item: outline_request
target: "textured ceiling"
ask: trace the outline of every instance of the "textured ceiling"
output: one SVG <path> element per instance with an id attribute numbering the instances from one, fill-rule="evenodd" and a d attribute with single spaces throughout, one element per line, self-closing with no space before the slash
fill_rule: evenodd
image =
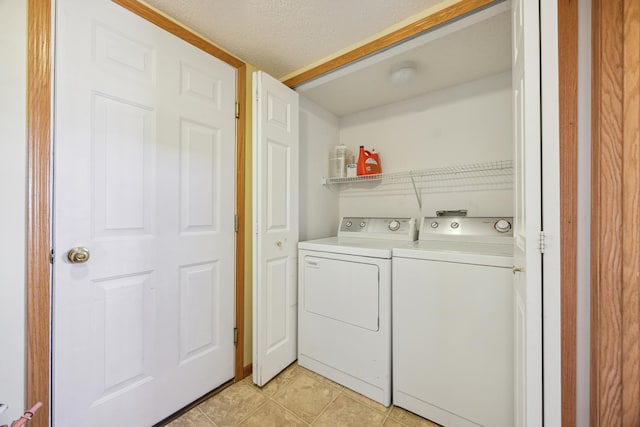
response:
<path id="1" fill-rule="evenodd" d="M 148 4 L 194 30 L 236 56 L 278 78 L 291 73 L 372 36 L 399 22 L 442 2 L 442 0 L 145 0 Z"/>

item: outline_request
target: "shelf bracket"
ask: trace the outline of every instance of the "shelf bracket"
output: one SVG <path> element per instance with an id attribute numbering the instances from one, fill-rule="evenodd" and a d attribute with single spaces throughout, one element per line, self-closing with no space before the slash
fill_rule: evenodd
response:
<path id="1" fill-rule="evenodd" d="M 414 175 L 412 171 L 410 171 L 409 175 L 411 180 L 416 197 L 419 208 L 422 209 L 422 204 L 421 195 L 417 188 L 415 181 Z"/>

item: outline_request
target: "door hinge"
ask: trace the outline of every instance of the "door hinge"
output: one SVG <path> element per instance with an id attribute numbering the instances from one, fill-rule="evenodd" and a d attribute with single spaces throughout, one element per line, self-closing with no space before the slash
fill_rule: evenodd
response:
<path id="1" fill-rule="evenodd" d="M 53 249 L 51 249 L 50 254 L 50 263 L 53 264 L 54 264 L 55 260 L 55 250 Z"/>
<path id="2" fill-rule="evenodd" d="M 542 229 L 539 234 L 539 250 L 541 254 L 544 254 L 546 242 L 545 241 L 545 233 Z"/>
<path id="3" fill-rule="evenodd" d="M 234 230 L 237 234 L 239 230 L 239 217 L 236 213 L 234 216 Z"/>
<path id="4" fill-rule="evenodd" d="M 235 118 L 238 119 L 239 119 L 240 115 L 240 105 L 238 101 L 236 101 L 235 104 Z"/>
<path id="5" fill-rule="evenodd" d="M 237 345 L 238 341 L 238 331 L 237 327 L 234 327 L 233 332 L 233 339 L 234 345 Z"/>

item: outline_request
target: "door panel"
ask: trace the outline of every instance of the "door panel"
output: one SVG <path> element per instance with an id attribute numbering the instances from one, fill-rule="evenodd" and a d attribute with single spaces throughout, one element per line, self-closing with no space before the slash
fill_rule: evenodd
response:
<path id="1" fill-rule="evenodd" d="M 93 196 L 95 207 L 92 211 L 95 237 L 121 237 L 148 234 L 152 233 L 152 209 L 154 190 L 151 185 L 154 179 L 153 162 L 155 147 L 151 132 L 153 109 L 135 105 L 126 100 L 109 98 L 95 93 L 93 97 L 92 142 L 93 140 L 91 166 L 93 173 Z"/>
<path id="2" fill-rule="evenodd" d="M 90 424 L 94 426 L 112 426 L 115 418 L 122 425 L 152 425 L 233 377 L 234 228 L 235 74 L 236 70 L 109 1 L 61 0 L 57 2 L 54 198 L 54 242 L 57 257 L 54 265 L 53 372 L 54 424 L 59 426 Z M 76 245 L 90 249 L 90 259 L 85 264 L 70 264 L 65 253 Z"/>
<path id="3" fill-rule="evenodd" d="M 266 294 L 266 308 L 268 321 L 267 324 L 267 346 L 266 353 L 268 354 L 274 351 L 280 346 L 286 343 L 289 337 L 288 330 L 288 324 L 291 320 L 287 321 L 288 313 L 287 309 L 288 305 L 287 291 L 288 279 L 288 257 L 270 259 L 267 263 Z"/>
<path id="4" fill-rule="evenodd" d="M 194 358 L 204 356 L 205 353 L 212 351 L 219 345 L 219 334 L 215 327 L 217 322 L 216 315 L 221 310 L 219 296 L 220 278 L 218 262 L 214 262 L 180 267 L 180 365 L 187 363 Z"/>
<path id="5" fill-rule="evenodd" d="M 180 125 L 181 129 L 180 152 L 181 161 L 180 168 L 180 183 L 181 229 L 182 233 L 197 232 L 214 232 L 219 231 L 219 219 L 215 208 L 220 206 L 220 177 L 218 171 L 222 169 L 220 163 L 220 130 L 182 119 Z"/>
<path id="6" fill-rule="evenodd" d="M 540 82 L 539 3 L 513 0 L 513 58 L 512 83 L 514 108 L 515 192 L 514 263 L 518 270 L 514 270 L 515 360 L 515 426 L 542 426 L 542 256 L 538 246 L 538 237 L 541 230 L 541 171 Z"/>
<path id="7" fill-rule="evenodd" d="M 254 139 L 253 143 L 254 163 L 254 258 L 254 281 L 253 285 L 254 299 L 253 328 L 254 334 L 253 379 L 256 384 L 263 385 L 296 359 L 297 351 L 297 276 L 298 208 L 298 94 L 262 72 L 258 72 L 253 75 L 254 89 Z"/>
<path id="8" fill-rule="evenodd" d="M 272 140 L 267 140 L 267 171 L 268 187 L 267 192 L 270 196 L 267 201 L 268 223 L 267 232 L 273 232 L 286 231 L 290 225 L 288 216 L 290 212 L 290 198 L 288 185 L 290 177 L 290 147 Z"/>

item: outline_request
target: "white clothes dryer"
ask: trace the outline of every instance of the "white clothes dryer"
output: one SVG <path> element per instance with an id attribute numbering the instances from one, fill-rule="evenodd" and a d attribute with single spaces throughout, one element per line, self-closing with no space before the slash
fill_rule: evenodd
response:
<path id="1" fill-rule="evenodd" d="M 419 242 L 393 250 L 393 403 L 447 427 L 479 426 L 510 427 L 514 425 L 514 389 L 513 378 L 514 344 L 512 259 L 513 255 L 511 218 L 429 217 L 422 219 Z"/>
<path id="2" fill-rule="evenodd" d="M 337 237 L 314 240 L 299 243 L 299 269 L 298 364 L 387 406 L 391 404 L 391 266 L 392 248 L 403 245 L 416 239 L 416 220 L 411 218 L 365 218 L 345 217 L 341 221 Z"/>

